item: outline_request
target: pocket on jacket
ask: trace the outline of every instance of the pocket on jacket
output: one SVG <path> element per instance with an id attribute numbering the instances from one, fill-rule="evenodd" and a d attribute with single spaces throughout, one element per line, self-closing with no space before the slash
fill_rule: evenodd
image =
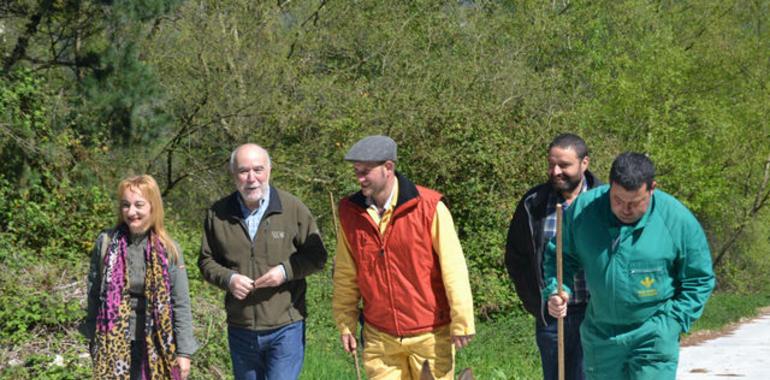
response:
<path id="1" fill-rule="evenodd" d="M 373 252 L 367 251 L 363 251 L 359 256 L 360 260 L 360 264 L 358 264 L 358 271 L 364 270 L 371 273 L 371 272 L 376 270 L 378 259 L 382 256 L 380 251 Z"/>
<path id="2" fill-rule="evenodd" d="M 253 309 L 244 301 L 238 300 L 228 291 L 225 296 L 225 307 L 227 314 L 227 319 L 228 323 L 240 326 L 244 326 L 249 327 L 253 318 Z M 252 312 L 246 312 L 250 310 Z"/>
<path id="3" fill-rule="evenodd" d="M 668 315 L 660 314 L 650 318 L 649 322 L 651 329 L 649 333 L 650 341 L 644 351 L 647 359 L 651 364 L 657 362 L 676 362 L 679 351 L 679 340 L 681 328 L 678 322 Z"/>
<path id="4" fill-rule="evenodd" d="M 639 260 L 637 261 L 630 261 L 628 269 L 628 284 L 629 300 L 636 304 L 655 303 L 668 296 L 668 292 L 670 279 L 668 273 L 668 269 L 665 260 Z"/>

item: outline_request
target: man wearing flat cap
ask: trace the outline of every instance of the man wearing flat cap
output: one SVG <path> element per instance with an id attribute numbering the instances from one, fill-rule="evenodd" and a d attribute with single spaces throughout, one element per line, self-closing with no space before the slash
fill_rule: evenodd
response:
<path id="1" fill-rule="evenodd" d="M 359 302 L 363 300 L 363 362 L 369 379 L 418 379 L 423 363 L 427 361 L 434 378 L 451 380 L 454 376 L 454 351 L 467 345 L 475 334 L 472 299 L 467 268 L 451 215 L 440 193 L 414 184 L 395 170 L 397 155 L 397 144 L 387 136 L 369 136 L 357 142 L 346 154 L 345 160 L 350 161 L 361 190 L 341 200 L 339 206 L 340 223 L 334 279 L 333 311 L 344 349 L 350 353 L 357 349 L 356 332 L 359 315 Z"/>

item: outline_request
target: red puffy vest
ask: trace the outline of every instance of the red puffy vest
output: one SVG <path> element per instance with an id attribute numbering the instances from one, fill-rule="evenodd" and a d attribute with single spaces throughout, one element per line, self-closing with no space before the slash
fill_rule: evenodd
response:
<path id="1" fill-rule="evenodd" d="M 413 184 L 399 176 L 399 199 L 384 235 L 380 235 L 378 227 L 368 214 L 361 195 L 344 198 L 340 203 L 340 220 L 351 251 L 351 255 L 357 267 L 357 283 L 363 300 L 365 321 L 379 330 L 395 336 L 405 336 L 431 331 L 450 322 L 450 311 L 442 278 L 439 260 L 432 247 L 431 228 L 437 205 L 442 198 L 441 193 Z"/>

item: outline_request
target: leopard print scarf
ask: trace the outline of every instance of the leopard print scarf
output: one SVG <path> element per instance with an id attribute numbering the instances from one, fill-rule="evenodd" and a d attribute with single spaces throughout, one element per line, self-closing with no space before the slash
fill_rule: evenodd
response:
<path id="1" fill-rule="evenodd" d="M 125 225 L 115 231 L 104 257 L 104 269 L 99 308 L 97 315 L 97 327 L 93 360 L 93 379 L 129 379 L 131 363 L 131 338 L 128 333 L 131 310 L 126 263 L 128 236 Z M 173 330 L 173 315 L 167 253 L 157 236 L 151 231 L 145 253 L 145 285 L 144 294 L 147 302 L 145 324 L 145 338 L 141 368 L 142 379 L 181 379 L 179 368 L 176 365 L 176 346 Z"/>

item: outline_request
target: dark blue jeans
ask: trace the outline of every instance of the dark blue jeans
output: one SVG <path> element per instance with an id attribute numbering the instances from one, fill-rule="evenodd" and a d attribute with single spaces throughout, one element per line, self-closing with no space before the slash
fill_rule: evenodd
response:
<path id="1" fill-rule="evenodd" d="M 565 380 L 581 380 L 585 379 L 583 367 L 583 353 L 579 329 L 585 315 L 585 304 L 581 305 L 568 305 L 568 316 L 564 319 L 565 375 Z M 547 325 L 545 325 L 538 319 L 536 323 L 536 339 L 541 358 L 544 380 L 558 380 L 558 343 L 557 320 L 549 315 L 546 309 L 545 314 Z"/>
<path id="2" fill-rule="evenodd" d="M 301 371 L 304 359 L 305 337 L 305 325 L 303 320 L 276 329 L 264 331 L 254 331 L 231 326 L 228 326 L 228 339 L 235 380 L 297 380 Z"/>

